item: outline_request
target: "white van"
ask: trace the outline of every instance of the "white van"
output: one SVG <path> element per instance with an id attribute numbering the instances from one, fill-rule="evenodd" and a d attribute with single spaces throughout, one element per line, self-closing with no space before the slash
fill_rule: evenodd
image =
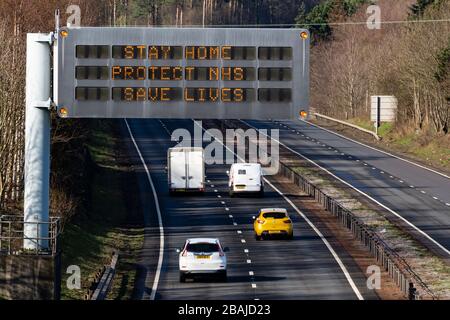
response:
<path id="1" fill-rule="evenodd" d="M 256 163 L 236 163 L 231 166 L 229 173 L 229 191 L 231 198 L 237 193 L 258 193 L 261 197 L 264 193 L 264 184 L 263 179 L 262 168 L 260 164 Z"/>
<path id="2" fill-rule="evenodd" d="M 198 191 L 203 192 L 205 189 L 205 165 L 203 148 L 199 147 L 177 147 L 168 149 L 168 168 L 167 166 L 168 174 L 168 185 L 170 193 L 172 194 L 178 191 L 184 192 L 187 191 Z"/>

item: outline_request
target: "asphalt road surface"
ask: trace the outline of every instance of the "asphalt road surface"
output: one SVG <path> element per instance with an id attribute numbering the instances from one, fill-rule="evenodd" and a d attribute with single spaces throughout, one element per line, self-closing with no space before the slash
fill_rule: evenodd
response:
<path id="1" fill-rule="evenodd" d="M 128 125 L 134 139 L 129 139 L 129 149 L 138 172 L 141 196 L 146 226 L 145 230 L 146 236 L 140 264 L 140 272 L 138 277 L 136 299 L 193 299 L 197 300 L 216 299 L 358 299 L 358 294 L 365 299 L 377 299 L 376 293 L 367 289 L 365 277 L 348 254 L 337 248 L 335 252 L 347 271 L 347 277 L 333 255 L 319 236 L 287 202 L 282 196 L 266 185 L 266 194 L 264 198 L 248 197 L 229 198 L 227 186 L 228 177 L 226 173 L 228 165 L 208 165 L 206 171 L 208 184 L 206 193 L 202 195 L 169 196 L 167 182 L 166 163 L 167 149 L 176 145 L 170 138 L 171 132 L 179 127 L 193 130 L 193 122 L 189 120 L 127 120 Z M 224 246 L 229 247 L 228 260 L 228 282 L 223 283 L 211 281 L 179 282 L 178 257 L 176 249 L 182 246 L 186 239 L 193 237 L 218 237 Z M 256 241 L 253 234 L 252 217 L 262 207 L 278 207 L 287 208 L 294 222 L 294 241 L 278 240 Z M 162 218 L 158 219 L 154 198 L 148 176 L 143 167 L 142 160 L 147 168 L 155 189 Z M 163 241 L 163 256 L 159 255 L 160 245 Z M 123 135 L 130 137 L 126 125 Z M 324 232 L 325 239 L 331 236 Z M 161 241 L 161 230 L 165 235 Z"/>
<path id="2" fill-rule="evenodd" d="M 382 205 L 393 214 L 402 218 L 404 223 L 410 223 L 411 230 L 419 234 L 443 256 L 449 259 L 450 255 L 450 179 L 431 171 L 395 157 L 349 140 L 303 121 L 285 121 L 281 122 L 265 121 L 245 121 L 257 129 L 279 129 L 281 143 L 311 160 Z"/>

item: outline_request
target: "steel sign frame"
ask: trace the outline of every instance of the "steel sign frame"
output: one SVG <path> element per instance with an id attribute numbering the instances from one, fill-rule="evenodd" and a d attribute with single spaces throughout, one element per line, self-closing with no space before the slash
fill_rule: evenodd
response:
<path id="1" fill-rule="evenodd" d="M 71 118 L 187 118 L 210 119 L 298 119 L 300 111 L 308 111 L 309 103 L 309 32 L 303 29 L 261 29 L 239 28 L 184 28 L 85 27 L 59 29 L 54 50 L 54 101 L 59 115 Z M 186 80 L 148 80 L 113 80 L 109 74 L 109 79 L 99 80 L 76 79 L 75 71 L 77 66 L 100 66 L 107 67 L 110 74 L 112 66 L 145 66 L 148 71 L 149 66 L 204 67 L 250 67 L 256 69 L 256 79 L 252 81 L 224 81 L 220 79 L 216 81 Z M 212 102 L 166 101 L 159 102 L 147 101 L 113 101 L 112 92 L 113 87 L 180 87 L 183 93 L 184 88 L 253 88 L 253 100 L 248 102 L 224 102 L 220 100 Z M 181 46 L 183 50 L 187 46 L 209 46 L 256 47 L 256 56 L 254 60 L 188 60 L 184 58 L 177 60 L 124 59 L 114 59 L 112 55 L 112 46 L 145 45 L 146 46 Z M 291 89 L 291 98 L 289 102 L 258 102 L 258 88 L 284 88 Z M 109 97 L 106 101 L 85 101 L 75 99 L 75 87 L 100 87 L 107 88 Z M 258 81 L 258 68 L 292 68 L 292 81 Z M 292 47 L 292 56 L 291 60 L 258 60 L 258 47 Z M 76 47 L 80 45 L 103 45 L 109 47 L 108 58 L 96 59 L 77 59 Z M 307 37 L 301 37 L 302 32 L 306 32 Z"/>

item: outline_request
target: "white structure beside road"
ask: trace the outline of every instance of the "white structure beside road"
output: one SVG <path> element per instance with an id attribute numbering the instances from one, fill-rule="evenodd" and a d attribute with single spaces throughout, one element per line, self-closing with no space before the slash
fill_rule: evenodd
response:
<path id="1" fill-rule="evenodd" d="M 398 99 L 394 96 L 371 96 L 371 122 L 377 122 L 378 117 L 380 122 L 395 122 L 397 117 Z M 380 110 L 379 116 L 377 111 L 378 105 L 378 99 L 380 99 Z"/>

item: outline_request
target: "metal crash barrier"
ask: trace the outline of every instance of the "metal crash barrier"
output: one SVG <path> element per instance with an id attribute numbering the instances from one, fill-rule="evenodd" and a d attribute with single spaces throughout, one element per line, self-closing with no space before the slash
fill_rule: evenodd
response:
<path id="1" fill-rule="evenodd" d="M 379 265 L 387 272 L 389 276 L 408 299 L 412 300 L 431 299 L 438 299 L 435 295 L 412 269 L 405 260 L 394 251 L 372 230 L 349 210 L 345 208 L 337 201 L 323 192 L 320 188 L 307 180 L 302 176 L 281 162 L 279 174 L 289 179 L 305 193 L 314 199 L 327 211 L 337 218 L 343 226 L 352 232 L 354 238 L 358 240 L 371 254 L 376 260 Z"/>

